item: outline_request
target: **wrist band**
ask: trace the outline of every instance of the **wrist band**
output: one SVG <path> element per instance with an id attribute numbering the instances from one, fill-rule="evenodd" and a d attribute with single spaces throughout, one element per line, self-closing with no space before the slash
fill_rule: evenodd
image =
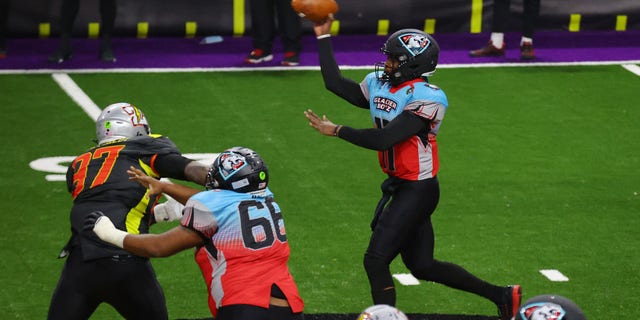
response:
<path id="1" fill-rule="evenodd" d="M 334 136 L 338 136 L 338 134 L 340 130 L 342 127 L 342 125 L 336 125 L 334 128 L 333 134 Z"/>
<path id="2" fill-rule="evenodd" d="M 317 36 L 317 38 L 318 40 L 326 38 L 328 38 L 332 35 L 328 34 L 325 34 Z"/>

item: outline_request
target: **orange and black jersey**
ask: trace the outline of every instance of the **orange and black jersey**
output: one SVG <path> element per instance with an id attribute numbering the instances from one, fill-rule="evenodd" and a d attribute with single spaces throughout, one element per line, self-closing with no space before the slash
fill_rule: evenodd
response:
<path id="1" fill-rule="evenodd" d="M 121 249 L 105 244 L 96 238 L 92 232 L 86 232 L 82 230 L 86 215 L 93 211 L 99 210 L 109 217 L 117 228 L 134 234 L 147 233 L 151 222 L 150 213 L 155 200 L 147 197 L 147 189 L 135 181 L 130 181 L 126 171 L 131 166 L 141 169 L 148 175 L 157 178 L 166 177 L 184 180 L 184 169 L 191 160 L 182 156 L 175 144 L 169 138 L 158 135 L 117 140 L 99 145 L 76 157 L 69 166 L 66 177 L 68 190 L 71 194 L 74 202 L 71 213 L 72 232 L 75 238 L 71 245 L 81 244 L 85 260 L 127 253 Z"/>

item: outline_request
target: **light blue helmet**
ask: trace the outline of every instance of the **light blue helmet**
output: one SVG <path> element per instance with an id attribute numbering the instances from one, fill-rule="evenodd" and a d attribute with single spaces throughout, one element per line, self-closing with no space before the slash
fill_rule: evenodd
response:
<path id="1" fill-rule="evenodd" d="M 141 110 L 132 104 L 128 103 L 117 103 L 107 106 L 96 120 L 96 135 L 99 144 L 122 138 L 128 138 L 147 135 L 151 133 L 150 127 L 144 114 Z"/>

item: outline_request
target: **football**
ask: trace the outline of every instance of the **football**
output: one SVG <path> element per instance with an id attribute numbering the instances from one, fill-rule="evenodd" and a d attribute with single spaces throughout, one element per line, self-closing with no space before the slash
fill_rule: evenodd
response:
<path id="1" fill-rule="evenodd" d="M 338 5 L 335 0 L 292 0 L 291 5 L 294 10 L 299 16 L 307 19 L 311 21 L 316 23 L 325 21 L 329 16 L 331 14 L 335 14 L 338 10 Z"/>

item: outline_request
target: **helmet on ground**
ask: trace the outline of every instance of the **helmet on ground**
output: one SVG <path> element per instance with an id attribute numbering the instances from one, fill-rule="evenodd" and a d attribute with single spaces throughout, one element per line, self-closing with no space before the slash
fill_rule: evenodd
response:
<path id="1" fill-rule="evenodd" d="M 529 299 L 523 303 L 516 317 L 516 320 L 586 320 L 586 318 L 582 311 L 574 302 L 567 298 L 557 295 L 546 294 L 544 295 L 539 295 Z"/>
<path id="2" fill-rule="evenodd" d="M 389 74 L 380 74 L 381 80 L 389 81 L 394 86 L 410 80 L 433 74 L 437 66 L 439 54 L 439 46 L 434 38 L 430 35 L 418 29 L 402 29 L 392 34 L 384 44 L 381 50 L 388 58 L 396 58 L 399 62 L 399 66 Z"/>
<path id="3" fill-rule="evenodd" d="M 407 316 L 401 311 L 394 307 L 389 305 L 380 304 L 366 308 L 359 316 L 356 320 L 408 320 Z"/>
<path id="4" fill-rule="evenodd" d="M 268 173 L 267 168 L 263 160 L 259 154 L 249 148 L 237 146 L 226 150 L 219 155 L 212 164 L 208 172 L 205 185 L 206 189 L 225 189 L 245 193 L 261 191 L 267 187 L 268 183 Z"/>
<path id="5" fill-rule="evenodd" d="M 115 103 L 106 107 L 99 116 L 96 121 L 96 135 L 99 144 L 110 141 L 123 138 L 129 138 L 139 136 L 145 136 L 151 133 L 149 125 L 145 116 L 141 110 L 135 106 L 129 103 Z"/>

